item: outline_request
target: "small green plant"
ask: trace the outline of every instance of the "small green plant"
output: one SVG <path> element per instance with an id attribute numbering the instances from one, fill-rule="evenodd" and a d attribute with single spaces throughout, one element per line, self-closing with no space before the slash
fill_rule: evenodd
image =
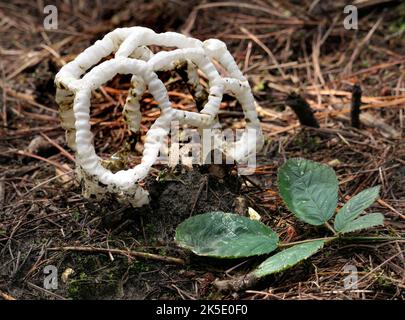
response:
<path id="1" fill-rule="evenodd" d="M 280 243 L 277 234 L 264 224 L 236 214 L 220 212 L 214 212 L 198 215 L 187 219 L 178 226 L 176 232 L 176 242 L 181 246 L 191 250 L 197 255 L 221 258 L 240 258 L 268 254 L 280 248 L 280 251 L 263 262 L 240 283 L 232 285 L 233 289 L 240 289 L 253 284 L 256 280 L 265 276 L 285 270 L 308 258 L 323 248 L 326 244 L 338 239 L 353 240 L 344 236 L 348 233 L 376 226 L 383 225 L 384 216 L 380 213 L 373 213 L 360 216 L 379 196 L 379 187 L 369 188 L 352 197 L 338 212 L 335 217 L 333 227 L 328 222 L 335 214 L 338 204 L 338 180 L 333 169 L 325 165 L 305 159 L 294 158 L 289 160 L 278 170 L 278 184 L 279 192 L 289 210 L 299 219 L 309 224 L 317 226 L 324 225 L 333 232 L 333 236 L 317 239 L 310 239 L 293 243 Z M 368 240 L 382 240 L 387 238 L 374 238 Z"/>

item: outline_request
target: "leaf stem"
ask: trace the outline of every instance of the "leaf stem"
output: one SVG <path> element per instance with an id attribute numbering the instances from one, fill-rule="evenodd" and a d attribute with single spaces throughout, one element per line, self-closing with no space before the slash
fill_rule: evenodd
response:
<path id="1" fill-rule="evenodd" d="M 288 247 L 295 245 L 306 243 L 319 240 L 323 240 L 327 242 L 329 242 L 337 239 L 338 237 L 334 236 L 336 237 L 331 237 L 317 238 L 304 240 L 295 242 L 283 243 L 279 243 L 279 245 L 277 245 L 281 248 Z"/>
<path id="2" fill-rule="evenodd" d="M 285 243 L 279 243 L 278 247 L 283 248 L 310 242 L 319 240 L 323 240 L 327 242 L 331 242 L 338 239 L 340 240 L 347 241 L 405 241 L 405 237 L 360 237 L 362 236 L 356 237 L 334 236 L 332 237 L 316 238 L 293 242 Z"/>
<path id="3" fill-rule="evenodd" d="M 325 222 L 325 226 L 336 236 L 337 234 L 336 230 L 327 222 Z"/>
<path id="4" fill-rule="evenodd" d="M 388 237 L 390 236 L 384 237 L 364 237 L 358 236 L 360 237 L 340 237 L 341 240 L 350 241 L 405 241 L 405 237 Z"/>

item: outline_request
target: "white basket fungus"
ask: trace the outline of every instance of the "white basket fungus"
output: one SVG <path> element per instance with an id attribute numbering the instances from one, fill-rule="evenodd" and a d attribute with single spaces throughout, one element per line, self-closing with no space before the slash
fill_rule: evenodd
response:
<path id="1" fill-rule="evenodd" d="M 118 28 L 109 33 L 62 68 L 56 76 L 55 83 L 57 88 L 56 97 L 59 108 L 62 127 L 66 130 L 67 144 L 75 151 L 78 177 L 84 184 L 84 196 L 100 196 L 107 192 L 115 194 L 119 200 L 130 203 L 137 208 L 149 202 L 148 193 L 138 183 L 146 177 L 151 167 L 156 161 L 164 139 L 169 134 L 171 122 L 175 121 L 202 129 L 220 127 L 217 116 L 224 92 L 232 95 L 241 103 L 246 121 L 246 131 L 236 142 L 227 142 L 222 140 L 219 134 L 214 136 L 215 146 L 236 162 L 241 161 L 262 146 L 263 139 L 250 86 L 223 42 L 215 39 L 210 39 L 203 42 L 175 32 L 157 33 L 145 27 Z M 130 130 L 137 133 L 140 128 L 141 118 L 140 99 L 147 88 L 159 105 L 161 113 L 146 134 L 141 163 L 132 168 L 114 173 L 103 166 L 102 161 L 96 154 L 93 142 L 93 136 L 90 129 L 90 102 L 91 92 L 113 78 L 117 74 L 132 74 L 131 86 L 122 112 Z M 203 88 L 199 82 L 198 69 L 208 78 L 208 100 L 200 112 L 191 112 L 172 108 L 166 88 L 157 75 L 157 71 L 173 70 L 182 63 L 187 63 L 188 82 L 194 86 L 196 95 L 200 95 Z M 170 51 L 161 51 L 155 54 L 147 47 L 152 45 L 176 48 Z M 227 73 L 227 77 L 221 76 L 214 63 L 219 63 Z M 99 62 L 113 53 L 115 58 Z"/>

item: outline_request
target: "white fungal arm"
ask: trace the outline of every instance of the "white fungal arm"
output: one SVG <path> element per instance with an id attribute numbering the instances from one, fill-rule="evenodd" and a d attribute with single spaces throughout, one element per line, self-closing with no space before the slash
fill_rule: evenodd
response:
<path id="1" fill-rule="evenodd" d="M 141 122 L 140 100 L 146 89 L 145 83 L 142 78 L 134 74 L 131 79 L 131 84 L 125 104 L 123 108 L 123 115 L 128 125 L 129 130 L 135 133 L 139 131 Z M 144 46 L 140 46 L 133 51 L 130 55 L 130 58 L 137 59 L 144 61 L 148 61 L 154 54 L 148 47 Z"/>
<path id="2" fill-rule="evenodd" d="M 141 206 L 148 202 L 148 193 L 139 186 L 139 182 L 146 177 L 151 167 L 156 161 L 164 140 L 169 133 L 171 121 L 176 121 L 193 126 L 199 129 L 220 127 L 217 116 L 224 92 L 231 94 L 241 103 L 246 120 L 246 129 L 253 129 L 254 134 L 246 133 L 237 142 L 224 142 L 219 135 L 213 136 L 217 146 L 227 155 L 238 161 L 243 161 L 254 149 L 250 139 L 255 139 L 254 147 L 262 146 L 262 135 L 250 86 L 223 42 L 212 38 L 204 42 L 172 32 L 158 34 L 148 28 L 133 27 L 116 29 L 87 49 L 60 70 L 55 79 L 57 89 L 56 100 L 59 105 L 62 126 L 66 131 L 68 145 L 76 152 L 78 178 L 84 183 L 84 196 L 94 195 L 99 196 L 108 192 L 116 195 L 121 201 L 128 202 L 135 206 Z M 130 169 L 113 172 L 105 167 L 95 151 L 90 125 L 90 102 L 91 92 L 113 78 L 117 74 L 132 74 L 131 86 L 122 112 L 130 130 L 134 132 L 139 132 L 141 120 L 140 101 L 147 88 L 160 107 L 161 113 L 146 134 L 141 163 Z M 166 88 L 155 72 L 175 69 L 179 64 L 187 63 L 188 82 L 196 88 L 196 96 L 204 90 L 199 82 L 198 69 L 207 77 L 209 84 L 207 101 L 200 112 L 191 112 L 172 108 Z M 175 47 L 173 51 L 161 51 L 155 54 L 147 47 L 152 45 Z M 228 78 L 223 78 L 213 64 L 213 59 L 221 64 L 228 74 Z M 102 59 L 107 57 L 113 53 L 115 58 L 99 63 Z"/>

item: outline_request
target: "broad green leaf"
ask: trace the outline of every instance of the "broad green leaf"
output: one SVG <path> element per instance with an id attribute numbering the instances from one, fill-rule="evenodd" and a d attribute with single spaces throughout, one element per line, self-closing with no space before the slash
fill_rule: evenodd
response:
<path id="1" fill-rule="evenodd" d="M 188 219 L 183 222 L 177 227 L 175 239 L 177 243 L 181 246 L 191 250 L 198 255 L 225 258 L 233 258 L 246 257 L 270 253 L 276 249 L 278 245 L 278 236 L 268 227 L 262 223 L 236 214 L 220 212 L 214 212 L 194 216 Z"/>
<path id="2" fill-rule="evenodd" d="M 380 186 L 375 187 L 364 190 L 350 199 L 339 211 L 335 218 L 334 227 L 338 232 L 345 228 L 345 226 L 351 222 L 355 219 L 378 198 L 379 194 Z"/>
<path id="3" fill-rule="evenodd" d="M 306 259 L 314 254 L 320 250 L 324 245 L 326 241 L 324 240 L 316 240 L 296 245 L 282 251 L 272 256 L 263 262 L 253 273 L 259 278 L 271 274 L 275 273 L 280 272 L 291 267 L 295 265 L 301 261 Z"/>
<path id="4" fill-rule="evenodd" d="M 278 186 L 280 194 L 289 209 L 300 219 L 307 223 L 314 225 L 322 225 L 332 217 L 337 206 L 338 194 L 338 183 L 336 175 L 333 169 L 325 165 L 305 159 L 294 158 L 287 161 L 280 169 L 278 175 Z"/>
<path id="5" fill-rule="evenodd" d="M 371 213 L 356 219 L 352 221 L 345 225 L 343 229 L 340 230 L 340 233 L 347 233 L 356 231 L 384 224 L 384 216 L 380 213 Z"/>

